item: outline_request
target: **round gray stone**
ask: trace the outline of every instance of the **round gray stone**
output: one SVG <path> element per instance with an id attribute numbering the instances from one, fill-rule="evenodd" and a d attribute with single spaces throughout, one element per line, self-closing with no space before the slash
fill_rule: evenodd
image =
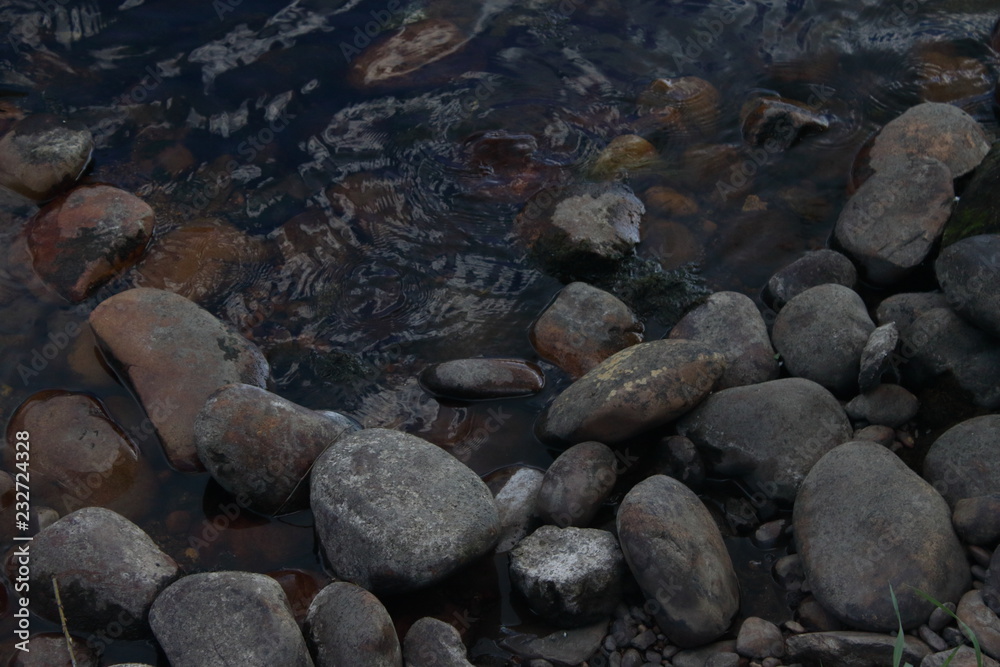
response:
<path id="1" fill-rule="evenodd" d="M 597 442 L 584 442 L 571 447 L 557 457 L 545 473 L 536 501 L 538 514 L 544 521 L 561 527 L 574 526 L 584 527 L 588 525 L 602 504 L 609 497 L 617 479 L 615 454 L 607 446 Z"/>
<path id="2" fill-rule="evenodd" d="M 929 449 L 924 460 L 923 475 L 950 504 L 954 505 L 958 500 L 1000 492 L 1000 453 L 996 447 L 1000 439 L 1000 415 L 985 415 L 966 420 L 952 427 L 939 436 Z"/>
<path id="3" fill-rule="evenodd" d="M 919 408 L 919 401 L 913 394 L 903 387 L 893 384 L 881 384 L 869 392 L 856 396 L 844 407 L 847 413 L 853 420 L 862 420 L 872 424 L 884 425 L 895 428 L 901 426 L 915 417 Z"/>
<path id="4" fill-rule="evenodd" d="M 984 331 L 994 336 L 1000 336 L 1000 294 L 996 288 L 1000 283 L 1000 235 L 988 234 L 965 238 L 943 249 L 935 263 L 936 274 L 950 306 L 956 312 Z"/>
<path id="5" fill-rule="evenodd" d="M 411 626 L 403 641 L 403 656 L 407 667 L 474 667 L 467 659 L 467 650 L 457 629 L 445 622 L 431 617 L 423 617 Z"/>
<path id="6" fill-rule="evenodd" d="M 788 301 L 809 288 L 824 284 L 835 283 L 853 289 L 857 281 L 857 272 L 853 264 L 845 255 L 830 249 L 822 249 L 809 252 L 777 272 L 769 280 L 766 287 L 766 294 L 775 310 L 780 310 Z"/>
<path id="7" fill-rule="evenodd" d="M 321 589 L 310 605 L 303 629 L 317 667 L 331 667 L 351 664 L 360 667 L 402 667 L 402 656 L 400 644 L 391 618 L 383 605 L 374 595 L 357 585 L 346 582 L 334 582 Z"/>

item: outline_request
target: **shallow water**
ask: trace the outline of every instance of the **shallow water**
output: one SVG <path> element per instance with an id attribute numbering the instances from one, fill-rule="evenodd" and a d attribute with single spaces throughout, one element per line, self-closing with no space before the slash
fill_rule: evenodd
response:
<path id="1" fill-rule="evenodd" d="M 698 214 L 674 219 L 650 209 L 637 253 L 672 270 L 692 262 L 709 287 L 757 294 L 769 275 L 807 249 L 823 247 L 846 195 L 853 155 L 878 127 L 921 99 L 955 102 L 995 131 L 991 89 L 999 63 L 987 43 L 997 16 L 994 2 L 750 0 L 457 2 L 314 1 L 277 5 L 253 0 L 44 3 L 21 0 L 1 3 L 3 108 L 54 112 L 87 122 L 99 143 L 90 177 L 140 193 L 158 212 L 157 259 L 127 274 L 82 307 L 69 307 L 37 285 L 30 287 L 14 252 L 3 261 L 0 300 L 0 378 L 5 416 L 33 392 L 57 387 L 96 394 L 134 437 L 155 475 L 157 498 L 136 520 L 188 571 L 227 568 L 266 571 L 294 567 L 320 573 L 308 514 L 267 521 L 244 515 L 194 558 L 184 550 L 228 499 L 204 476 L 169 472 L 154 436 L 141 434 L 142 413 L 82 338 L 28 379 L 17 368 L 69 321 L 82 322 L 99 299 L 133 285 L 168 286 L 194 298 L 262 346 L 272 364 L 276 392 L 309 407 L 341 410 L 365 424 L 398 427 L 468 454 L 468 465 L 483 475 L 517 462 L 545 467 L 554 455 L 532 437 L 533 418 L 569 378 L 543 362 L 550 386 L 539 396 L 500 403 L 444 404 L 429 398 L 412 379 L 425 364 L 461 356 L 535 357 L 526 335 L 530 324 L 562 285 L 535 266 L 514 241 L 511 222 L 524 201 L 538 190 L 582 178 L 589 162 L 614 137 L 631 132 L 638 118 L 637 96 L 654 77 L 698 76 L 721 91 L 719 115 L 696 132 L 657 137 L 661 160 L 627 176 L 637 195 L 659 185 L 677 188 L 699 203 Z M 426 18 L 449 18 L 470 38 L 462 53 L 428 68 L 419 82 L 361 91 L 346 81 L 368 28 L 378 39 L 400 24 Z M 412 613 L 471 613 L 467 639 L 491 642 L 527 613 L 509 605 L 491 562 L 419 598 L 390 603 L 404 630 Z M 808 103 L 829 118 L 830 130 L 805 137 L 785 152 L 739 152 L 742 103 L 763 91 Z M 31 208 L 4 201 L 1 240 L 10 245 Z M 733 537 L 734 557 L 744 569 L 765 557 Z M 671 318 L 646 312 L 648 339 L 664 335 Z M 149 648 L 117 642 L 108 650 L 150 660 Z M 493 149 L 484 134 L 493 130 L 520 136 Z M 691 157 L 701 145 L 731 157 L 708 162 Z M 766 583 L 743 593 L 770 600 Z M 725 202 L 717 194 L 729 186 L 741 194 Z M 783 621 L 780 605 L 766 615 Z"/>

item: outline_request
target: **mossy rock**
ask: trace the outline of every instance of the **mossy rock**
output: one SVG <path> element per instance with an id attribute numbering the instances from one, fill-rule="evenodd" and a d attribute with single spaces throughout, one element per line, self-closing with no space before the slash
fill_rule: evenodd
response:
<path id="1" fill-rule="evenodd" d="M 944 230 L 942 244 L 946 246 L 968 237 L 983 234 L 1000 233 L 1000 185 L 1000 141 L 993 144 L 990 151 L 973 173 L 971 179 L 954 208 Z"/>

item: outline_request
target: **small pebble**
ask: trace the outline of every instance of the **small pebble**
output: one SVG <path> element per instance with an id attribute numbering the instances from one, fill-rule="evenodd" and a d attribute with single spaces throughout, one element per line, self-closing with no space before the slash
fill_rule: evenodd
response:
<path id="1" fill-rule="evenodd" d="M 652 650 L 649 650 L 645 652 L 644 656 L 647 664 L 651 663 L 658 665 L 662 663 L 662 657 L 660 653 Z"/>
<path id="2" fill-rule="evenodd" d="M 661 654 L 665 660 L 669 660 L 673 658 L 680 650 L 680 648 L 672 645 L 668 645 L 662 649 Z"/>
<path id="3" fill-rule="evenodd" d="M 640 667 L 644 661 L 642 654 L 637 650 L 633 648 L 630 648 L 623 654 L 621 663 L 622 667 Z"/>
<path id="4" fill-rule="evenodd" d="M 979 546 L 969 546 L 968 551 L 978 565 L 984 568 L 988 568 L 992 556 L 991 552 Z"/>
<path id="5" fill-rule="evenodd" d="M 871 425 L 864 428 L 856 430 L 853 436 L 853 440 L 869 441 L 876 442 L 887 447 L 891 445 L 896 438 L 895 430 L 888 426 L 876 425 Z"/>
<path id="6" fill-rule="evenodd" d="M 952 623 L 953 619 L 947 612 L 940 608 L 936 607 L 930 616 L 927 624 L 930 630 L 936 633 L 941 633 L 946 627 Z M 954 613 L 956 609 L 956 605 L 950 601 L 943 604 L 945 608 Z"/>
<path id="7" fill-rule="evenodd" d="M 806 629 L 799 623 L 792 620 L 784 622 L 783 626 L 790 632 L 797 634 L 801 634 L 806 632 Z"/>
<path id="8" fill-rule="evenodd" d="M 936 652 L 945 651 L 948 647 L 947 642 L 939 635 L 932 630 L 926 625 L 921 625 L 918 629 L 918 637 Z"/>
<path id="9" fill-rule="evenodd" d="M 968 643 L 966 638 L 958 628 L 954 627 L 945 627 L 940 634 L 943 639 L 947 642 L 949 646 L 955 647 L 966 644 Z"/>
<path id="10" fill-rule="evenodd" d="M 631 640 L 630 645 L 638 650 L 643 651 L 650 647 L 656 640 L 656 635 L 651 629 L 646 629 Z"/>
<path id="11" fill-rule="evenodd" d="M 617 643 L 613 636 L 611 634 L 605 638 L 603 645 L 604 649 L 610 653 L 616 651 L 618 647 Z"/>
<path id="12" fill-rule="evenodd" d="M 706 660 L 705 667 L 738 667 L 740 661 L 740 657 L 738 654 L 730 652 L 721 652 L 713 655 Z"/>

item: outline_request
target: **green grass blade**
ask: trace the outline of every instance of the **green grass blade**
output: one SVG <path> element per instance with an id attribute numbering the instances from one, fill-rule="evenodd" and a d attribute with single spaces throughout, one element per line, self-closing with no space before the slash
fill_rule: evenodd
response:
<path id="1" fill-rule="evenodd" d="M 977 638 L 971 628 L 957 617 L 957 615 L 932 596 L 925 592 L 914 587 L 913 589 L 917 595 L 941 609 L 956 621 L 961 632 L 972 642 L 976 657 L 977 667 L 982 667 L 982 652 Z M 895 607 L 895 596 L 893 595 L 894 609 Z"/>
<path id="2" fill-rule="evenodd" d="M 893 667 L 902 667 L 902 658 L 905 642 L 902 623 L 897 600 L 891 583 L 889 586 L 892 605 L 897 617 L 898 625 L 898 630 L 893 651 Z"/>

